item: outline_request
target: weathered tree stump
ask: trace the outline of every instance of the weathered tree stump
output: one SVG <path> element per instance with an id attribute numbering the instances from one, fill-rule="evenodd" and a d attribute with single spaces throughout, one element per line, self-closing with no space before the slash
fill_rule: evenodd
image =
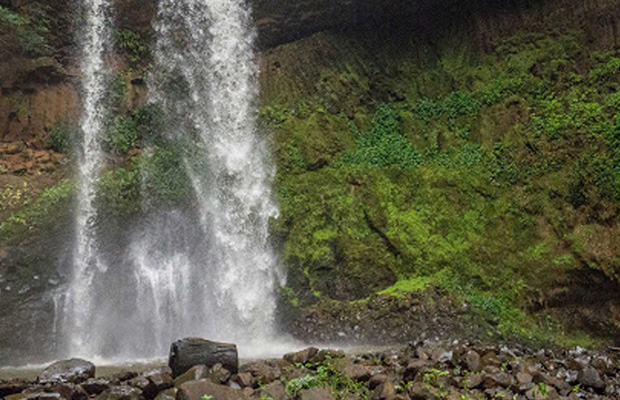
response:
<path id="1" fill-rule="evenodd" d="M 218 363 L 233 374 L 238 373 L 238 356 L 236 344 L 219 343 L 199 338 L 186 338 L 172 343 L 169 358 L 169 365 L 175 378 L 184 373 L 192 367 L 196 365 L 204 365 L 211 367 Z"/>

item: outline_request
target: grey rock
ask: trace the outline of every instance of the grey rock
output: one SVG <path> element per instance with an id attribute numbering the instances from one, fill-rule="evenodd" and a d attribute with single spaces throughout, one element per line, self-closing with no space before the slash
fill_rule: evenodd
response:
<path id="1" fill-rule="evenodd" d="M 121 385 L 119 386 L 113 386 L 106 390 L 96 397 L 97 400 L 143 400 L 143 396 L 141 390 L 128 385 Z"/>
<path id="2" fill-rule="evenodd" d="M 582 369 L 579 373 L 578 377 L 578 381 L 582 386 L 587 387 L 598 389 L 602 389 L 606 386 L 604 382 L 600 376 L 598 370 L 592 367 L 587 367 Z"/>
<path id="3" fill-rule="evenodd" d="M 80 383 L 94 377 L 95 373 L 95 365 L 85 360 L 75 358 L 73 359 L 65 360 L 56 362 L 47 367 L 39 376 L 39 381 L 43 383 L 52 382 L 61 382 Z"/>

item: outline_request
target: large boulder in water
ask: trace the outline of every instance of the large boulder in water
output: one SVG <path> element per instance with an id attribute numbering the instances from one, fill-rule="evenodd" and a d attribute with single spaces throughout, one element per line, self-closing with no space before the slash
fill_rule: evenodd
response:
<path id="1" fill-rule="evenodd" d="M 210 368 L 217 364 L 221 364 L 222 367 L 234 374 L 238 372 L 238 357 L 237 348 L 235 344 L 220 343 L 198 338 L 188 338 L 174 342 L 171 346 L 169 358 L 169 365 L 175 378 L 186 372 L 195 365 L 205 365 Z"/>
<path id="2" fill-rule="evenodd" d="M 65 360 L 56 362 L 47 367 L 39 376 L 39 380 L 41 383 L 54 382 L 60 382 L 81 383 L 95 376 L 95 365 L 85 360 L 75 358 L 73 359 Z"/>

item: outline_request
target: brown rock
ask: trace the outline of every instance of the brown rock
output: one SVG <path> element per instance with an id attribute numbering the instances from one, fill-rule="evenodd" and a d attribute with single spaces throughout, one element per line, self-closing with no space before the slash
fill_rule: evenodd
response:
<path id="1" fill-rule="evenodd" d="M 393 384 L 389 381 L 385 381 L 376 388 L 373 393 L 372 398 L 374 400 L 393 400 L 396 396 L 396 391 Z"/>
<path id="2" fill-rule="evenodd" d="M 178 388 L 178 387 L 187 382 L 196 380 L 205 379 L 209 377 L 209 372 L 206 365 L 197 365 L 192 367 L 186 372 L 181 375 L 174 380 L 174 386 Z"/>
<path id="3" fill-rule="evenodd" d="M 480 373 L 474 373 L 476 374 L 471 374 L 464 379 L 462 385 L 464 388 L 471 389 L 475 388 L 480 387 L 483 382 L 483 375 Z"/>
<path id="4" fill-rule="evenodd" d="M 216 364 L 210 368 L 208 376 L 213 382 L 223 384 L 227 382 L 230 378 L 231 374 L 227 369 L 223 368 L 221 364 Z"/>
<path id="5" fill-rule="evenodd" d="M 478 353 L 472 350 L 470 350 L 465 354 L 464 359 L 464 363 L 466 367 L 469 371 L 476 372 L 480 372 L 482 369 L 481 357 Z"/>
<path id="6" fill-rule="evenodd" d="M 4 147 L 3 151 L 5 154 L 12 155 L 19 153 L 22 149 L 21 143 L 15 142 L 11 143 L 7 143 Z"/>
<path id="7" fill-rule="evenodd" d="M 172 388 L 161 391 L 155 398 L 155 400 L 175 400 L 176 398 L 176 394 L 178 390 L 177 388 Z"/>
<path id="8" fill-rule="evenodd" d="M 99 395 L 97 396 L 97 400 L 141 400 L 143 399 L 141 390 L 127 385 L 121 385 L 119 386 L 113 386 Z"/>
<path id="9" fill-rule="evenodd" d="M 288 397 L 283 382 L 275 381 L 261 388 L 258 392 L 260 398 L 268 397 L 274 400 L 284 400 Z"/>
<path id="10" fill-rule="evenodd" d="M 81 384 L 82 388 L 85 390 L 88 395 L 96 395 L 101 393 L 109 388 L 110 384 L 109 380 L 100 378 L 98 379 L 94 378 L 90 378 Z"/>
<path id="11" fill-rule="evenodd" d="M 365 365 L 359 364 L 354 363 L 349 360 L 346 365 L 344 371 L 344 375 L 348 378 L 358 381 L 367 381 L 371 375 L 369 369 Z"/>
<path id="12" fill-rule="evenodd" d="M 388 376 L 384 374 L 380 374 L 378 375 L 373 376 L 369 379 L 368 384 L 367 384 L 370 390 L 373 390 L 385 382 L 388 381 Z"/>
<path id="13" fill-rule="evenodd" d="M 300 391 L 299 396 L 299 400 L 334 400 L 333 396 L 329 390 L 324 388 L 314 388 Z"/>
<path id="14" fill-rule="evenodd" d="M 242 388 L 248 387 L 252 387 L 254 382 L 254 378 L 251 373 L 247 372 L 242 373 L 236 374 L 232 376 L 231 380 L 236 383 Z"/>
<path id="15" fill-rule="evenodd" d="M 268 384 L 280 378 L 282 373 L 279 367 L 274 365 L 269 364 L 264 361 L 256 361 L 243 365 L 240 370 L 242 372 L 250 372 L 255 379 L 263 384 Z"/>
<path id="16" fill-rule="evenodd" d="M 176 396 L 176 400 L 202 400 L 203 396 L 212 396 L 214 400 L 249 400 L 249 397 L 244 390 L 236 390 L 226 386 L 216 384 L 208 379 L 200 379 L 202 380 L 190 381 L 182 384 L 178 389 Z"/>
<path id="17" fill-rule="evenodd" d="M 410 360 L 405 369 L 403 379 L 406 381 L 413 381 L 419 372 L 428 366 L 428 361 L 421 359 L 414 359 Z"/>
<path id="18" fill-rule="evenodd" d="M 89 397 L 88 393 L 80 386 L 72 383 L 65 383 L 63 382 L 54 384 L 48 388 L 48 391 L 60 394 L 64 398 L 68 400 L 84 400 Z"/>
<path id="19" fill-rule="evenodd" d="M 283 359 L 288 362 L 292 364 L 306 364 L 313 357 L 317 354 L 319 350 L 315 347 L 311 347 L 301 351 L 292 353 L 288 353 L 284 355 Z"/>

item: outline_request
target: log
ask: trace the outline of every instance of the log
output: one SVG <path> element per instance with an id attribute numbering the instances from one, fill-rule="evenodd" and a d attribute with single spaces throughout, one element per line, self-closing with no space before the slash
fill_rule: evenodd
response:
<path id="1" fill-rule="evenodd" d="M 187 338 L 173 342 L 170 349 L 169 364 L 175 378 L 181 375 L 196 365 L 205 365 L 209 368 L 219 363 L 224 368 L 234 374 L 238 373 L 238 356 L 236 344 L 221 343 L 215 342 L 200 338 Z"/>

